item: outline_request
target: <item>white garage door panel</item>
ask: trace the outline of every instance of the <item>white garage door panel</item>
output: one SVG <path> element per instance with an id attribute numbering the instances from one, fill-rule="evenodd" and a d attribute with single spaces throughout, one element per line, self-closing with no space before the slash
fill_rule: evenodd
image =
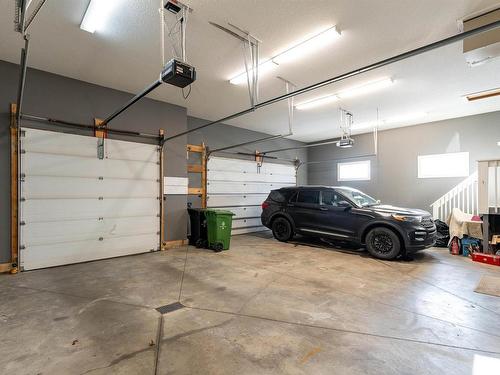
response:
<path id="1" fill-rule="evenodd" d="M 240 218 L 260 217 L 262 210 L 260 204 L 259 206 L 236 207 L 228 207 L 223 209 L 233 212 L 236 216 L 233 216 L 233 220 Z"/>
<path id="2" fill-rule="evenodd" d="M 24 135 L 21 140 L 22 142 L 22 149 L 31 152 L 47 153 L 73 155 L 91 157 L 97 157 L 97 138 L 91 137 L 77 136 L 70 134 L 33 129 L 24 129 Z"/>
<path id="3" fill-rule="evenodd" d="M 294 175 L 296 174 L 295 167 L 290 165 L 279 164 L 275 163 L 264 162 L 261 167 L 260 172 L 263 173 L 268 174 L 289 175 Z"/>
<path id="4" fill-rule="evenodd" d="M 229 172 L 213 170 L 208 170 L 207 176 L 209 181 L 230 181 L 253 182 L 267 182 L 272 183 L 277 182 L 290 183 L 295 184 L 295 175 L 268 174 L 260 173 L 247 173 Z"/>
<path id="5" fill-rule="evenodd" d="M 34 153 L 28 152 L 22 155 L 21 164 L 25 165 L 24 172 L 27 177 L 32 176 L 76 177 L 96 177 L 104 176 L 111 178 L 146 179 L 153 180 L 158 174 L 158 165 L 155 163 L 139 161 L 130 161 L 109 159 L 104 163 L 95 157 L 92 158 L 63 155 Z"/>
<path id="6" fill-rule="evenodd" d="M 108 159 L 124 160 L 131 161 L 141 161 L 156 164 L 158 160 L 158 146 L 137 143 L 131 142 L 120 141 L 120 143 L 106 141 L 105 142 L 105 154 Z"/>
<path id="7" fill-rule="evenodd" d="M 232 235 L 236 235 L 250 233 L 260 232 L 265 231 L 269 231 L 269 229 L 265 227 L 261 226 L 259 227 L 252 227 L 236 229 L 232 229 Z"/>
<path id="8" fill-rule="evenodd" d="M 254 227 L 258 226 L 262 226 L 261 219 L 259 218 L 255 218 L 251 219 L 239 219 L 233 220 L 232 224 L 232 228 L 242 228 L 251 226 Z"/>
<path id="9" fill-rule="evenodd" d="M 28 222 L 22 227 L 24 240 L 23 242 L 26 247 L 45 244 L 67 242 L 90 240 L 94 240 L 100 237 L 107 238 L 120 237 L 141 234 L 155 234 L 159 229 L 158 218 L 155 216 L 147 217 L 108 218 L 98 219 L 75 220 L 58 222 Z"/>
<path id="10" fill-rule="evenodd" d="M 255 161 L 213 157 L 209 159 L 207 167 L 208 171 L 207 176 L 208 207 L 214 207 L 223 208 L 231 211 L 235 214 L 233 218 L 232 233 L 237 234 L 268 230 L 261 225 L 260 216 L 262 211 L 260 205 L 267 197 L 270 191 L 283 187 L 296 185 L 296 172 L 294 166 L 271 163 L 264 163 L 259 170 Z"/>
<path id="11" fill-rule="evenodd" d="M 209 164 L 207 167 L 208 171 L 214 171 L 212 170 L 223 171 L 229 171 L 241 173 L 257 173 L 257 166 L 255 162 L 244 160 L 225 158 L 214 157 L 209 159 Z"/>
<path id="12" fill-rule="evenodd" d="M 47 245 L 33 246 L 23 250 L 23 257 L 24 269 L 29 270 L 29 269 L 49 267 L 68 264 L 108 258 L 126 255 L 136 254 L 139 247 L 144 252 L 157 250 L 158 244 L 158 236 L 155 234 L 144 235 L 114 238 L 104 238 L 101 242 L 97 239 L 93 241 L 79 241 L 64 243 Z M 31 266 L 36 264 L 36 268 Z"/>
<path id="13" fill-rule="evenodd" d="M 23 128 L 21 170 L 22 175 L 20 211 L 21 231 L 21 248 L 20 261 L 23 269 L 32 269 L 150 251 L 159 247 L 159 209 L 160 179 L 158 146 L 105 139 L 105 158 L 97 159 L 97 138 Z"/>
<path id="14" fill-rule="evenodd" d="M 231 194 L 246 193 L 250 194 L 259 193 L 268 194 L 271 190 L 276 189 L 283 187 L 289 186 L 293 186 L 296 184 L 288 183 L 269 183 L 247 182 L 236 182 L 216 181 L 212 181 L 207 184 L 207 188 L 208 194 Z"/>
<path id="15" fill-rule="evenodd" d="M 85 156 L 91 158 L 96 158 L 97 154 L 97 147 L 98 139 L 94 137 L 79 136 L 72 134 L 63 133 L 34 129 L 23 129 L 26 136 L 22 137 L 23 149 L 29 152 L 46 153 L 51 154 Z M 105 154 L 107 158 L 112 159 L 147 161 L 155 163 L 158 161 L 158 146 L 132 142 L 111 140 L 105 139 Z"/>
<path id="16" fill-rule="evenodd" d="M 211 195 L 208 197 L 207 204 L 208 207 L 219 207 L 242 206 L 250 206 L 261 205 L 266 198 L 268 194 L 253 194 L 251 195 Z"/>
<path id="17" fill-rule="evenodd" d="M 156 199 L 159 195 L 159 187 L 156 181 L 104 179 L 100 180 L 96 178 L 70 178 L 62 177 L 28 176 L 23 185 L 23 196 L 27 199 L 43 199 L 80 198 L 115 197 L 148 197 Z"/>
<path id="18" fill-rule="evenodd" d="M 147 198 L 111 199 L 102 200 L 94 199 L 67 199 L 45 200 L 28 200 L 22 203 L 23 217 L 28 218 L 31 222 L 72 220 L 79 219 L 87 219 L 103 217 L 119 217 L 142 216 L 147 216 L 153 213 L 159 214 L 159 206 L 157 201 Z"/>

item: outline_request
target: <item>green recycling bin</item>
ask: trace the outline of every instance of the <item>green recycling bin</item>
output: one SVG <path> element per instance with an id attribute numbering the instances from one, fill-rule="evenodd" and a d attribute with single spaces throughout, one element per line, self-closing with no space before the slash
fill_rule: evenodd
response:
<path id="1" fill-rule="evenodd" d="M 228 250 L 230 246 L 231 231 L 232 223 L 232 216 L 235 216 L 233 212 L 222 210 L 213 210 L 209 209 L 205 211 L 205 215 L 207 222 L 207 230 L 208 244 L 209 248 L 217 252 L 224 250 Z"/>

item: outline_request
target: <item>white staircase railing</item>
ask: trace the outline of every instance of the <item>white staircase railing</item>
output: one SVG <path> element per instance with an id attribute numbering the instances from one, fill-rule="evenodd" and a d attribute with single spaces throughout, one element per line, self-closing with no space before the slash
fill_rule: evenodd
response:
<path id="1" fill-rule="evenodd" d="M 500 160 L 482 160 L 478 162 L 478 177 L 479 185 L 478 196 L 479 194 L 478 206 L 480 214 L 500 214 Z"/>
<path id="2" fill-rule="evenodd" d="M 477 215 L 479 211 L 478 208 L 478 172 L 476 171 L 448 192 L 431 204 L 433 217 L 442 221 L 446 221 L 453 208 L 457 208 L 466 213 Z"/>

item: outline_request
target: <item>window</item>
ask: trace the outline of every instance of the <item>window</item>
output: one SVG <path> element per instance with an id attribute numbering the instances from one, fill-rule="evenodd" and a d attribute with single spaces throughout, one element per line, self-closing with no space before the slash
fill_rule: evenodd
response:
<path id="1" fill-rule="evenodd" d="M 300 192 L 299 190 L 297 202 L 300 203 L 315 204 L 319 204 L 319 197 L 320 193 L 319 191 L 309 190 L 301 190 Z"/>
<path id="2" fill-rule="evenodd" d="M 353 201 L 358 205 L 362 207 L 372 206 L 380 204 L 380 201 L 377 200 L 358 190 L 346 187 L 340 187 L 342 188 L 337 188 L 337 190 L 352 201 Z"/>
<path id="3" fill-rule="evenodd" d="M 339 163 L 337 165 L 337 180 L 342 181 L 371 180 L 371 164 L 370 160 L 364 160 L 362 161 L 351 162 Z"/>
<path id="4" fill-rule="evenodd" d="M 465 177 L 469 176 L 469 152 L 461 152 L 457 153 L 436 154 L 430 155 L 418 155 L 418 178 L 432 178 L 455 177 Z"/>
<path id="5" fill-rule="evenodd" d="M 322 204 L 325 205 L 337 207 L 339 201 L 345 200 L 345 199 L 332 190 L 324 190 L 326 191 L 322 191 Z"/>

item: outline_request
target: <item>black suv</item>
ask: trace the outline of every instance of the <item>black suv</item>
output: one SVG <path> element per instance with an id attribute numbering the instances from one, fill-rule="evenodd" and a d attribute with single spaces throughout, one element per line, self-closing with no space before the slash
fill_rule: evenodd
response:
<path id="1" fill-rule="evenodd" d="M 365 245 L 367 249 L 374 257 L 382 259 L 393 259 L 400 255 L 404 255 L 433 246 L 436 239 L 436 228 L 430 214 L 423 210 L 400 208 L 388 205 L 382 205 L 378 201 L 358 190 L 347 187 L 322 187 L 307 186 L 303 187 L 289 187 L 271 191 L 266 201 L 262 203 L 262 213 L 261 218 L 263 225 L 271 229 L 275 238 L 280 241 L 289 241 L 296 233 L 304 235 L 320 237 L 351 242 L 358 245 Z"/>

